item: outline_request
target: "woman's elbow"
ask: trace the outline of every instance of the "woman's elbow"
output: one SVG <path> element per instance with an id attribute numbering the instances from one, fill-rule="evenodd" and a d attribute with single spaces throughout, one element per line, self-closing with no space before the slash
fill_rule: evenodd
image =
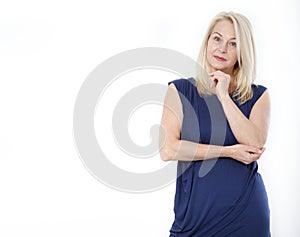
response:
<path id="1" fill-rule="evenodd" d="M 263 148 L 266 143 L 266 138 L 261 136 L 262 137 L 257 136 L 255 139 L 249 140 L 248 141 L 246 144 L 254 146 L 258 148 Z"/>
<path id="2" fill-rule="evenodd" d="M 165 162 L 174 160 L 174 153 L 172 148 L 168 146 L 163 146 L 165 147 L 161 147 L 160 152 L 160 156 L 162 161 L 166 161 Z"/>
<path id="3" fill-rule="evenodd" d="M 261 134 L 257 136 L 256 145 L 258 148 L 263 148 L 265 145 L 267 140 L 267 136 L 263 134 Z"/>

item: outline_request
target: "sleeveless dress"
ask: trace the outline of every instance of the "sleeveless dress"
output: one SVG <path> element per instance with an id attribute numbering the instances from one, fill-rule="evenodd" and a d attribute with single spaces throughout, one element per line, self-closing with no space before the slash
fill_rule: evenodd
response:
<path id="1" fill-rule="evenodd" d="M 170 237 L 270 237 L 270 214 L 267 195 L 261 175 L 257 172 L 258 166 L 256 161 L 246 165 L 233 159 L 224 157 L 220 157 L 203 161 L 178 161 L 175 199 L 174 206 L 175 219 L 170 230 Z M 168 82 L 174 84 L 179 94 L 182 105 L 184 115 L 181 132 L 181 139 L 204 144 L 209 144 L 225 146 L 233 145 L 238 143 L 230 127 L 226 118 L 222 107 L 216 95 L 201 97 L 199 95 L 193 78 L 184 79 L 183 78 Z M 255 103 L 267 88 L 261 86 L 252 85 L 253 92 L 253 98 L 240 106 L 233 97 L 232 99 L 246 117 L 249 118 L 251 110 Z"/>

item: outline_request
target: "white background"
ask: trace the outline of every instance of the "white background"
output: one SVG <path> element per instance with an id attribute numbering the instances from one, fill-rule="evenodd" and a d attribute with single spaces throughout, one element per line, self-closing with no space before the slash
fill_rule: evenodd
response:
<path id="1" fill-rule="evenodd" d="M 299 16 L 300 5 L 298 1 L 286 0 L 274 1 L 267 4 L 262 0 L 244 1 L 237 0 L 225 1 L 168 1 L 155 0 L 149 1 L 132 0 L 128 1 L 66 1 L 25 1 L 0 1 L 0 112 L 0 236 L 90 236 L 103 236 L 158 237 L 168 236 L 168 232 L 173 220 L 172 210 L 175 184 L 151 193 L 139 194 L 124 193 L 109 188 L 100 183 L 86 170 L 79 157 L 73 140 L 72 119 L 75 100 L 81 85 L 89 73 L 99 64 L 108 58 L 123 51 L 135 48 L 151 46 L 170 48 L 196 59 L 204 33 L 209 22 L 214 15 L 223 10 L 231 10 L 243 13 L 251 20 L 254 30 L 258 54 L 258 74 L 257 83 L 268 86 L 272 101 L 272 119 L 267 149 L 259 163 L 261 173 L 268 191 L 271 213 L 272 237 L 300 237 L 299 214 L 300 210 L 299 133 L 299 94 L 300 38 Z M 160 75 L 162 84 L 179 77 L 163 72 L 150 72 L 154 75 Z M 149 137 L 149 131 L 144 130 L 144 134 L 138 134 L 132 121 L 129 127 L 132 138 Z M 156 108 L 152 114 L 154 122 L 160 119 L 160 110 Z M 131 117 L 136 120 L 136 126 L 142 127 L 138 122 L 144 113 Z M 118 90 L 111 98 L 121 96 L 122 90 Z M 143 75 L 150 80 L 146 70 Z"/>

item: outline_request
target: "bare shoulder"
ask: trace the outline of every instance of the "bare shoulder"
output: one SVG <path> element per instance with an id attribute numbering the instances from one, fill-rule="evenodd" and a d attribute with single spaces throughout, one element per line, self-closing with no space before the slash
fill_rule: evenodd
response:
<path id="1" fill-rule="evenodd" d="M 259 107 L 263 106 L 261 107 L 266 107 L 270 106 L 271 101 L 270 98 L 269 90 L 267 89 L 265 89 L 265 90 L 255 103 L 253 107 L 253 108 L 259 106 Z"/>
<path id="2" fill-rule="evenodd" d="M 169 88 L 168 86 L 168 90 L 172 90 L 173 91 L 178 92 L 178 91 L 174 83 L 170 83 Z"/>
<path id="3" fill-rule="evenodd" d="M 167 105 L 173 107 L 176 105 L 181 104 L 181 103 L 178 91 L 174 83 L 170 83 L 170 84 L 167 91 L 165 98 L 165 105 Z"/>
<path id="4" fill-rule="evenodd" d="M 169 88 L 171 88 L 177 90 L 177 89 L 174 83 L 170 83 Z"/>
<path id="5" fill-rule="evenodd" d="M 264 126 L 268 127 L 267 125 L 269 124 L 271 111 L 271 105 L 269 91 L 266 89 L 255 103 L 251 111 L 250 116 L 250 120 L 251 120 L 256 123 L 261 125 L 262 127 L 264 123 Z"/>

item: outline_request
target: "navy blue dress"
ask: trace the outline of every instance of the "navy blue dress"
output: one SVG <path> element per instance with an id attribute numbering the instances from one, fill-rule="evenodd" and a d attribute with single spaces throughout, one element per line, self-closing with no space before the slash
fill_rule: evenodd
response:
<path id="1" fill-rule="evenodd" d="M 242 163 L 230 158 L 222 157 L 203 161 L 194 161 L 190 162 L 178 161 L 175 200 L 174 207 L 175 219 L 170 231 L 170 237 L 270 237 L 270 214 L 267 195 L 261 175 L 257 172 L 258 166 L 256 161 L 248 165 Z M 232 132 L 220 103 L 215 95 L 203 97 L 199 96 L 193 77 L 188 79 L 179 79 L 169 82 L 175 85 L 179 94 L 183 108 L 184 117 L 181 132 L 181 139 L 200 143 L 226 146 L 238 143 Z M 252 99 L 241 105 L 233 98 L 232 99 L 247 118 L 249 118 L 252 107 L 264 92 L 266 88 L 260 85 L 256 86 L 252 86 L 254 94 Z"/>

